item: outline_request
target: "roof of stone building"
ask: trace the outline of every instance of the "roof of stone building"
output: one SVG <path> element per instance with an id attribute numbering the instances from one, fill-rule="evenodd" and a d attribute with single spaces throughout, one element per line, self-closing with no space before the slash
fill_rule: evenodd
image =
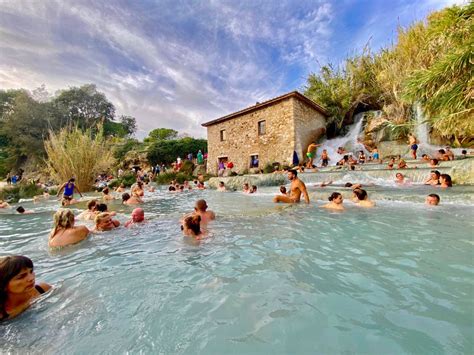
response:
<path id="1" fill-rule="evenodd" d="M 315 109 L 327 117 L 329 115 L 327 111 L 315 102 L 310 99 L 297 91 L 293 91 L 288 93 L 266 101 L 252 106 L 216 119 L 212 120 L 202 124 L 202 126 L 206 127 L 226 121 L 258 110 L 278 103 L 289 98 L 293 97 L 305 103 L 309 106 Z"/>

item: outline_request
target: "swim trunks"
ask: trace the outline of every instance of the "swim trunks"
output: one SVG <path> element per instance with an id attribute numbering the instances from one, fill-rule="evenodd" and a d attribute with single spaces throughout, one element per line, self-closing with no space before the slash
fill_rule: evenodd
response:
<path id="1" fill-rule="evenodd" d="M 379 159 L 379 153 L 374 153 L 373 155 L 373 159 Z"/>
<path id="2" fill-rule="evenodd" d="M 313 153 L 309 152 L 306 153 L 306 154 L 308 158 L 312 159 L 313 157 Z"/>
<path id="3" fill-rule="evenodd" d="M 323 166 L 327 166 L 328 164 L 328 159 L 322 159 L 322 164 Z"/>
<path id="4" fill-rule="evenodd" d="M 412 150 L 416 151 L 418 148 L 417 144 L 413 144 L 411 147 L 411 151 Z"/>

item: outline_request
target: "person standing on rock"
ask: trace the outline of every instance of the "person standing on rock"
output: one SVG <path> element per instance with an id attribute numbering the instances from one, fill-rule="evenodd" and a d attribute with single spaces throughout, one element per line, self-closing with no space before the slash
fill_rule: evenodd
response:
<path id="1" fill-rule="evenodd" d="M 200 149 L 197 154 L 197 163 L 198 165 L 202 165 L 204 161 L 204 158 L 202 153 Z"/>
<path id="2" fill-rule="evenodd" d="M 308 159 L 307 168 L 312 168 L 313 166 L 313 162 L 316 155 L 316 151 L 317 147 L 321 146 L 321 144 L 311 143 L 308 147 L 307 152 L 306 154 Z"/>
<path id="3" fill-rule="evenodd" d="M 418 147 L 417 142 L 417 138 L 413 134 L 409 134 L 408 136 L 408 140 L 410 148 L 410 151 L 412 158 L 416 160 L 417 158 L 417 154 L 416 154 Z"/>

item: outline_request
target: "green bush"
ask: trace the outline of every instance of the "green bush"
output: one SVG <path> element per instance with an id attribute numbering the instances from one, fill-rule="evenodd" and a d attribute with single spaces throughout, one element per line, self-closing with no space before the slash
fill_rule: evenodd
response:
<path id="1" fill-rule="evenodd" d="M 34 184 L 28 183 L 21 183 L 17 185 L 12 187 L 7 187 L 0 191 L 0 199 L 10 202 L 15 203 L 21 199 L 32 198 L 37 195 L 41 195 L 43 193 L 43 189 Z"/>
<path id="2" fill-rule="evenodd" d="M 272 173 L 273 173 L 275 169 L 272 163 L 267 163 L 263 170 L 263 172 L 267 174 Z"/>
<path id="3" fill-rule="evenodd" d="M 158 184 L 163 185 L 169 184 L 171 181 L 175 180 L 180 184 L 184 183 L 184 181 L 193 181 L 193 179 L 192 175 L 181 172 L 178 173 L 174 172 L 166 172 L 168 173 L 163 173 L 159 174 L 156 176 L 154 181 Z"/>
<path id="4" fill-rule="evenodd" d="M 116 180 L 117 181 L 115 186 L 117 186 L 123 183 L 126 187 L 129 187 L 133 185 L 136 181 L 136 177 L 135 175 L 131 173 L 128 173 L 121 176 L 121 177 Z M 112 185 L 111 187 L 113 187 Z"/>
<path id="5" fill-rule="evenodd" d="M 191 161 L 187 160 L 185 160 L 182 164 L 180 171 L 180 173 L 183 173 L 188 175 L 192 175 L 192 174 L 194 170 L 194 165 Z"/>

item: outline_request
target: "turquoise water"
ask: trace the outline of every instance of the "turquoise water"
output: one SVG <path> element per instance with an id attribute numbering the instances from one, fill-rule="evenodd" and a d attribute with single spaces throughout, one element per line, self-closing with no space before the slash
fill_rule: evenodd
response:
<path id="1" fill-rule="evenodd" d="M 429 208 L 423 204 L 424 196 L 435 188 L 414 186 L 404 189 L 393 187 L 368 187 L 369 195 L 378 201 L 376 209 L 361 209 L 348 202 L 346 212 L 332 212 L 318 208 L 331 191 L 337 189 L 349 198 L 350 190 L 336 188 L 317 190 L 311 186 L 312 196 L 320 200 L 310 205 L 291 206 L 275 205 L 270 200 L 277 188 L 262 188 L 257 196 L 211 191 L 196 191 L 173 195 L 161 191 L 147 195 L 145 206 L 148 223 L 140 228 L 124 229 L 94 235 L 87 241 L 61 251 L 50 251 L 47 246 L 47 235 L 51 226 L 51 216 L 58 203 L 52 202 L 35 205 L 26 201 L 23 205 L 40 212 L 28 216 L 0 214 L 0 249 L 2 254 L 23 254 L 33 259 L 38 279 L 55 285 L 55 290 L 16 319 L 0 325 L 0 351 L 51 353 L 133 352 L 186 354 L 309 353 L 424 353 L 473 353 L 474 283 L 473 250 L 474 204 L 464 197 L 473 194 L 473 187 L 458 187 L 440 192 L 443 205 Z M 199 244 L 183 238 L 177 221 L 200 198 L 205 198 L 219 219 L 209 226 L 211 236 Z M 132 208 L 112 203 L 111 208 L 119 212 L 118 219 L 125 221 Z"/>

